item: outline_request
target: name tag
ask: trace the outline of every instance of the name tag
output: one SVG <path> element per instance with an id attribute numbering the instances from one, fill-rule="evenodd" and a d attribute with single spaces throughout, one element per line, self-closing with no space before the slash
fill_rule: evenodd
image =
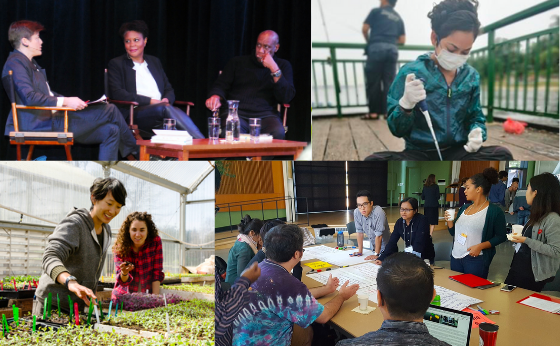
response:
<path id="1" fill-rule="evenodd" d="M 463 233 L 462 233 L 458 235 L 456 241 L 460 244 L 464 246 L 465 246 L 467 238 L 467 235 Z"/>

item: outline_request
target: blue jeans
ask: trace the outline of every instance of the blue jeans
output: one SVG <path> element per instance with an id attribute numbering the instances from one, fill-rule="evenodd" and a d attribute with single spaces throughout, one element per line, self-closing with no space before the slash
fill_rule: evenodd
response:
<path id="1" fill-rule="evenodd" d="M 521 225 L 525 225 L 528 220 L 530 215 L 530 211 L 528 210 L 521 210 L 519 211 L 518 212 L 518 224 Z"/>
<path id="2" fill-rule="evenodd" d="M 468 274 L 472 274 L 482 278 L 486 279 L 488 275 L 489 267 L 485 266 L 483 256 L 481 255 L 474 257 L 468 255 L 463 258 L 457 259 L 452 256 L 450 262 L 451 270 Z"/>

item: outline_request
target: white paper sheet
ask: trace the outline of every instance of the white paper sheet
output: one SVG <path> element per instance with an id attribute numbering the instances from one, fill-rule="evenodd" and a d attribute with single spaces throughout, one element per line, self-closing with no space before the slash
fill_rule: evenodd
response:
<path id="1" fill-rule="evenodd" d="M 437 294 L 440 295 L 441 303 L 439 304 L 443 307 L 461 311 L 471 305 L 476 304 L 483 302 L 483 301 L 475 298 L 464 295 L 459 293 L 440 286 L 434 285 Z"/>
<path id="2" fill-rule="evenodd" d="M 555 302 L 549 301 L 535 297 L 528 297 L 528 298 L 520 302 L 522 304 L 543 310 L 548 312 L 555 313 L 560 313 L 560 304 Z"/>
<path id="3" fill-rule="evenodd" d="M 352 257 L 349 255 L 357 251 L 356 249 L 340 250 L 322 245 L 318 246 L 306 248 L 302 258 L 302 262 L 303 261 L 314 259 L 318 259 L 337 266 L 342 266 L 359 264 L 363 264 L 366 256 L 374 254 L 371 250 L 363 249 L 363 255 L 359 257 Z"/>

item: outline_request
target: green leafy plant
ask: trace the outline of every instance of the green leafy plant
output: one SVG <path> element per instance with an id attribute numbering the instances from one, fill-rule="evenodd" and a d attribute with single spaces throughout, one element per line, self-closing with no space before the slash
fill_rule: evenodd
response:
<path id="1" fill-rule="evenodd" d="M 161 287 L 165 289 L 184 291 L 210 294 L 214 294 L 215 292 L 215 286 L 213 285 L 203 285 L 183 284 L 181 285 L 162 285 Z"/>

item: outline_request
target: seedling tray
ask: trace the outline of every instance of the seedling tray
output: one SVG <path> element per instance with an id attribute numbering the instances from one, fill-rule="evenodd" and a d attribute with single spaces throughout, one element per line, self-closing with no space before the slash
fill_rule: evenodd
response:
<path id="1" fill-rule="evenodd" d="M 18 291 L 16 291 L 12 289 L 7 289 L 5 288 L 4 290 L 0 291 L 0 297 L 4 297 L 10 299 L 20 299 L 33 298 L 35 294 L 35 289 L 18 289 Z"/>

